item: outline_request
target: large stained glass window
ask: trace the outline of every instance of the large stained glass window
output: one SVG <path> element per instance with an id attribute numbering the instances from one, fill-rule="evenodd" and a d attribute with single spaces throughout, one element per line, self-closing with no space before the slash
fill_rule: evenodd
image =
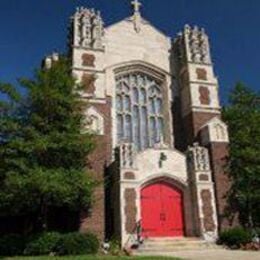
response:
<path id="1" fill-rule="evenodd" d="M 122 141 L 129 142 L 133 142 L 138 150 L 142 150 L 149 147 L 153 147 L 155 143 L 159 142 L 160 138 L 163 134 L 163 126 L 164 122 L 163 117 L 163 103 L 161 87 L 157 81 L 148 75 L 141 73 L 131 73 L 116 77 L 117 86 L 116 84 L 116 99 L 117 121 L 117 140 L 119 144 Z"/>

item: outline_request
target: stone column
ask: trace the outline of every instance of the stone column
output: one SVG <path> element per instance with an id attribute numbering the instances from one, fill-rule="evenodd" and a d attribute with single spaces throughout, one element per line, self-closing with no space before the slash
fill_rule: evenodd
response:
<path id="1" fill-rule="evenodd" d="M 204 147 L 199 146 L 199 145 L 195 143 L 193 147 L 189 147 L 188 154 L 189 170 L 192 177 L 192 187 L 195 191 L 196 196 L 195 201 L 196 206 L 195 208 L 197 211 L 195 215 L 198 219 L 199 227 L 199 232 L 202 237 L 207 241 L 212 242 L 216 241 L 218 234 L 218 227 L 216 205 L 214 188 L 214 184 L 212 181 L 212 175 L 210 169 L 209 157 L 208 150 Z"/>

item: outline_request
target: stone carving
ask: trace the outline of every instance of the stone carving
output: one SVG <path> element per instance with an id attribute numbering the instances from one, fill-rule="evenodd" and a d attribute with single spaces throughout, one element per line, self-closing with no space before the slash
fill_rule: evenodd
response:
<path id="1" fill-rule="evenodd" d="M 203 105 L 210 105 L 210 93 L 207 87 L 201 86 L 199 87 L 199 91 L 200 97 L 199 95 L 200 103 Z"/>
<path id="2" fill-rule="evenodd" d="M 95 56 L 91 54 L 85 53 L 82 55 L 82 66 L 86 66 L 93 67 L 95 66 L 94 61 L 95 63 Z"/>
<path id="3" fill-rule="evenodd" d="M 218 140 L 225 140 L 226 138 L 226 131 L 223 126 L 219 124 L 215 124 L 214 127 L 216 138 Z"/>
<path id="4" fill-rule="evenodd" d="M 189 147 L 190 161 L 191 164 L 193 169 L 196 171 L 209 171 L 210 169 L 209 157 L 208 150 L 207 148 L 199 146 L 198 143 L 194 143 L 194 145 L 193 147 Z"/>
<path id="5" fill-rule="evenodd" d="M 203 217 L 203 220 L 204 228 L 206 232 L 211 232 L 215 231 L 216 226 L 215 225 L 213 217 L 212 197 L 210 190 L 206 190 L 206 189 L 201 191 L 202 209 L 204 219 Z"/>
<path id="6" fill-rule="evenodd" d="M 208 64 L 211 63 L 210 55 L 208 38 L 206 34 L 205 33 L 204 29 L 200 29 L 196 26 L 193 27 L 193 28 L 188 25 L 186 25 L 184 31 L 184 35 L 188 50 L 188 61 L 192 61 L 192 62 Z"/>
<path id="7" fill-rule="evenodd" d="M 134 163 L 135 151 L 134 144 L 130 143 L 123 143 L 120 147 L 120 155 L 121 167 L 124 168 L 132 168 L 134 167 Z"/>
<path id="8" fill-rule="evenodd" d="M 104 120 L 103 116 L 99 113 L 98 113 L 94 107 L 90 107 L 86 112 L 85 128 L 86 128 L 95 134 L 99 135 L 103 135 L 104 133 Z"/>
<path id="9" fill-rule="evenodd" d="M 125 228 L 128 233 L 132 234 L 135 232 L 136 220 L 137 209 L 136 206 L 136 193 L 135 189 L 131 188 L 127 188 L 124 193 L 125 201 L 125 213 L 126 219 Z"/>
<path id="10" fill-rule="evenodd" d="M 77 8 L 76 12 L 72 19 L 73 19 L 73 43 L 76 47 L 77 46 L 96 49 L 103 49 L 104 24 L 99 11 L 96 12 L 94 9 L 89 9 L 82 7 L 79 8 Z"/>

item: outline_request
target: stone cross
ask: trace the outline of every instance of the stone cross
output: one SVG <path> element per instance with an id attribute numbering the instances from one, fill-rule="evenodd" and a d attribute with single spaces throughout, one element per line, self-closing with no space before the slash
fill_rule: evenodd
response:
<path id="1" fill-rule="evenodd" d="M 139 33 L 141 29 L 141 20 L 140 7 L 142 4 L 138 1 L 140 0 L 135 0 L 130 3 L 133 5 L 134 11 L 133 19 L 134 25 L 136 32 L 138 32 Z"/>
<path id="2" fill-rule="evenodd" d="M 142 4 L 137 0 L 135 0 L 130 3 L 133 5 L 134 9 L 134 13 L 140 13 L 140 8 Z"/>

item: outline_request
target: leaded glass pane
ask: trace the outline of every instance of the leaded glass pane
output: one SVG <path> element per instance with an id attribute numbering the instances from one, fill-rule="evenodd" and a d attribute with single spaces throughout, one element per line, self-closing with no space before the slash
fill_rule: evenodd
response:
<path id="1" fill-rule="evenodd" d="M 163 135 L 164 128 L 163 125 L 163 119 L 162 118 L 158 118 L 158 137 L 156 137 L 160 139 L 161 135 Z"/>
<path id="2" fill-rule="evenodd" d="M 150 131 L 150 138 L 152 145 L 156 143 L 156 122 L 154 117 L 151 117 L 150 120 L 150 127 L 149 125 Z"/>
<path id="3" fill-rule="evenodd" d="M 146 107 L 142 107 L 141 118 L 141 136 L 142 144 L 143 148 L 147 148 L 149 145 L 148 135 L 147 120 L 147 111 Z"/>
<path id="4" fill-rule="evenodd" d="M 129 115 L 126 116 L 125 125 L 125 139 L 128 141 L 132 141 L 132 131 L 131 127 L 132 129 L 131 116 Z"/>
<path id="5" fill-rule="evenodd" d="M 156 99 L 155 104 L 155 110 L 156 114 L 161 114 L 162 112 L 162 100 L 160 99 Z"/>
<path id="6" fill-rule="evenodd" d="M 156 114 L 156 100 L 154 97 L 152 100 L 152 112 L 150 113 Z"/>
<path id="7" fill-rule="evenodd" d="M 123 119 L 122 115 L 117 115 L 117 135 L 119 140 L 121 140 L 123 137 Z"/>
<path id="8" fill-rule="evenodd" d="M 136 102 L 136 105 L 139 101 L 139 96 L 137 88 L 134 88 L 133 91 L 133 100 L 135 104 Z"/>
<path id="9" fill-rule="evenodd" d="M 140 92 L 140 102 L 141 104 L 145 104 L 146 102 L 146 93 L 145 89 L 142 88 Z"/>
<path id="10" fill-rule="evenodd" d="M 140 121 L 138 108 L 136 105 L 133 110 L 133 119 L 134 135 L 134 142 L 139 148 L 140 144 L 140 127 L 139 129 Z"/>
<path id="11" fill-rule="evenodd" d="M 117 111 L 122 111 L 123 109 L 122 101 L 122 97 L 119 95 L 117 95 L 116 102 Z"/>
<path id="12" fill-rule="evenodd" d="M 128 96 L 124 96 L 124 111 L 129 112 L 131 111 L 130 97 Z"/>

